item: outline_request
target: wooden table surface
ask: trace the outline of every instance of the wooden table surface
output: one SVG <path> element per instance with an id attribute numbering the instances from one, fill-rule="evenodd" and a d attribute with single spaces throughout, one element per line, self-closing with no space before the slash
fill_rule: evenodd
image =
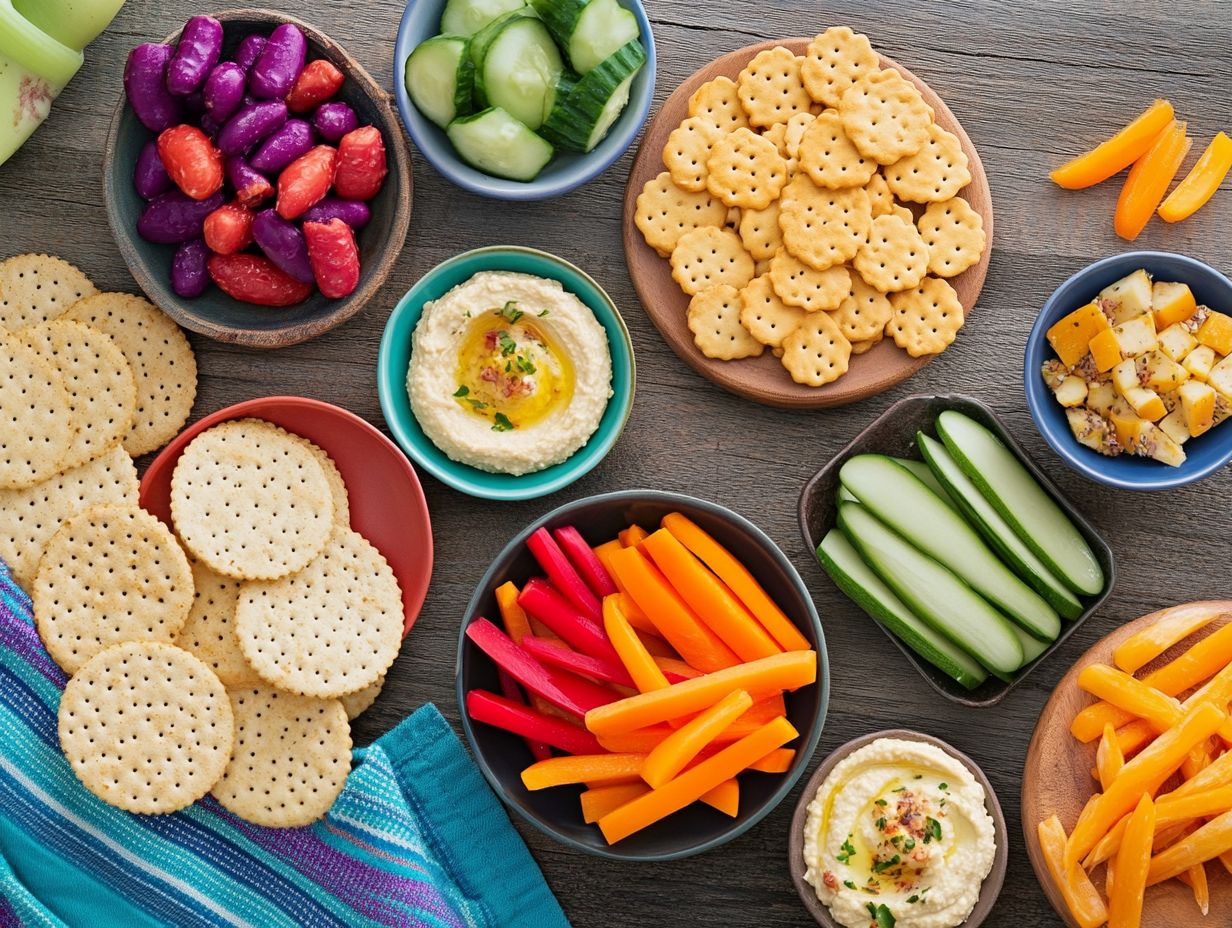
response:
<path id="1" fill-rule="evenodd" d="M 567 500 L 610 489 L 652 487 L 700 495 L 744 513 L 766 530 L 795 562 L 814 593 L 827 638 L 832 679 L 829 716 L 815 762 L 844 740 L 882 727 L 911 726 L 947 739 L 982 764 L 1003 802 L 1011 828 L 1011 868 L 989 928 L 1058 926 L 1027 863 L 1018 812 L 1023 755 L 1040 708 L 1071 662 L 1097 638 L 1131 618 L 1175 602 L 1232 596 L 1231 470 L 1188 489 L 1150 494 L 1113 491 L 1080 479 L 1053 455 L 1031 425 L 1021 389 L 1021 352 L 1039 305 L 1065 277 L 1090 261 L 1128 248 L 1110 231 L 1117 182 L 1083 192 L 1062 192 L 1046 181 L 1047 170 L 1128 120 L 1159 95 L 1172 99 L 1200 149 L 1218 129 L 1232 128 L 1232 97 L 1227 92 L 1232 19 L 1218 2 L 1123 0 L 940 3 L 933 0 L 751 3 L 734 0 L 649 0 L 659 57 L 657 104 L 689 73 L 719 54 L 768 37 L 814 34 L 832 24 L 847 23 L 934 86 L 961 120 L 982 155 L 993 193 L 997 228 L 991 267 L 977 313 L 952 348 L 914 379 L 863 404 L 832 411 L 795 414 L 757 406 L 724 393 L 691 373 L 665 346 L 633 295 L 620 245 L 621 198 L 631 152 L 590 186 L 556 201 L 510 205 L 478 198 L 450 186 L 415 154 L 415 201 L 410 236 L 390 281 L 361 316 L 311 343 L 266 354 L 193 338 L 202 375 L 194 417 L 249 397 L 298 393 L 339 404 L 382 426 L 373 374 L 383 322 L 401 294 L 435 263 L 463 250 L 489 244 L 524 244 L 552 251 L 588 270 L 614 296 L 632 332 L 640 374 L 632 419 L 612 454 L 590 475 L 551 498 L 509 505 L 475 500 L 423 478 L 434 523 L 436 569 L 428 600 L 376 706 L 356 723 L 357 741 L 366 744 L 425 701 L 434 701 L 457 728 L 453 673 L 460 613 L 486 565 L 506 540 L 531 518 Z M 929 689 L 869 620 L 831 586 L 799 537 L 796 500 L 805 479 L 892 402 L 913 392 L 968 392 L 996 406 L 1031 453 L 1108 538 L 1118 557 L 1118 585 L 1102 610 L 1000 707 L 979 711 L 952 706 Z M 184 0 L 129 0 L 112 26 L 88 52 L 86 65 L 54 106 L 52 118 L 0 172 L 0 255 L 39 250 L 65 256 L 106 289 L 135 288 L 108 231 L 102 200 L 100 152 L 129 47 L 173 31 L 202 5 Z M 566 850 L 516 821 L 572 922 L 580 928 L 630 928 L 683 918 L 696 926 L 803 926 L 810 922 L 787 877 L 786 831 L 798 791 L 750 833 L 709 855 L 669 864 L 619 865 Z M 392 90 L 392 49 L 402 5 L 394 0 L 270 0 L 331 33 Z M 1173 227 L 1154 221 L 1137 242 L 1140 247 L 1180 251 L 1232 271 L 1232 192 L 1225 190 L 1191 220 Z"/>

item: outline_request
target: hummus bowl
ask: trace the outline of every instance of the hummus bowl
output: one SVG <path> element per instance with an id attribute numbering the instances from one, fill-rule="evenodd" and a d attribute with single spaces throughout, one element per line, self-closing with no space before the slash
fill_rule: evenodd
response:
<path id="1" fill-rule="evenodd" d="M 873 756 L 877 769 L 897 763 L 917 769 L 910 756 L 912 745 L 920 751 L 920 762 L 937 772 L 936 782 L 922 777 L 919 782 L 940 793 L 940 804 L 953 803 L 972 813 L 972 818 L 984 818 L 979 812 L 964 806 L 977 804 L 981 791 L 987 822 L 972 830 L 964 819 L 959 826 L 945 826 L 946 835 L 938 838 L 946 854 L 946 871 L 952 870 L 955 855 L 975 851 L 979 870 L 988 869 L 978 887 L 945 888 L 946 879 L 929 880 L 932 891 L 954 892 L 966 898 L 956 901 L 960 910 L 971 902 L 970 912 L 957 923 L 937 904 L 926 906 L 917 917 L 910 917 L 911 905 L 925 906 L 927 890 L 895 903 L 886 895 L 870 895 L 834 879 L 838 894 L 857 893 L 851 908 L 862 910 L 870 901 L 882 905 L 889 901 L 898 911 L 896 924 L 903 928 L 976 928 L 986 920 L 1002 888 L 1008 861 L 1008 832 L 1000 804 L 989 780 L 973 760 L 940 739 L 915 731 L 898 729 L 871 733 L 841 745 L 820 764 L 804 788 L 792 818 L 789 843 L 789 868 L 799 896 L 816 922 L 825 928 L 845 928 L 806 878 L 809 868 L 808 855 L 817 851 L 805 832 L 815 822 L 809 808 L 836 769 L 844 779 L 824 802 L 828 819 L 840 813 L 844 790 L 858 785 L 862 774 L 858 763 L 850 770 L 839 766 L 859 753 L 877 752 L 879 744 L 894 749 L 884 760 Z M 886 811 L 876 823 L 886 835 L 900 822 L 892 808 L 903 809 L 903 800 L 887 805 L 873 797 L 859 811 L 872 810 L 874 801 Z M 974 836 L 991 837 L 994 848 L 964 848 Z M 905 797 L 914 792 L 927 793 L 925 789 L 904 792 L 901 785 L 893 791 Z M 926 821 L 940 835 L 944 827 L 929 817 Z M 844 851 L 850 848 L 853 859 L 864 852 L 844 843 Z M 891 829 L 885 829 L 886 816 L 891 819 Z M 861 914 L 862 920 L 871 923 L 874 919 Z M 918 853 L 927 849 L 924 845 L 914 850 Z M 884 874 L 894 874 L 894 869 L 885 869 Z M 904 846 L 895 840 L 895 849 Z"/>
<path id="2" fill-rule="evenodd" d="M 424 275 L 400 301 L 387 321 L 378 359 L 378 393 L 383 414 L 396 441 L 413 461 L 445 484 L 475 497 L 503 500 L 531 499 L 558 491 L 593 469 L 616 443 L 632 409 L 636 370 L 629 333 L 613 301 L 593 279 L 565 260 L 531 248 L 496 246 L 469 251 L 443 262 Z M 491 390 L 502 396 L 497 383 L 484 383 L 490 373 L 508 388 L 536 383 L 528 400 L 503 391 L 504 401 L 539 416 L 523 428 L 492 404 Z M 545 408 L 540 393 L 567 384 L 568 400 Z M 518 473 L 480 469 L 487 462 L 513 462 Z M 483 348 L 478 336 L 500 336 L 500 343 Z M 553 365 L 553 357 L 569 370 L 566 378 Z M 533 351 L 524 347 L 538 337 L 545 339 Z M 506 374 L 515 364 L 531 372 Z M 486 331 L 487 321 L 494 321 L 501 331 Z"/>
<path id="3" fill-rule="evenodd" d="M 595 495 L 566 504 L 533 521 L 505 546 L 481 579 L 463 615 L 456 668 L 456 691 L 465 737 L 485 777 L 504 803 L 536 828 L 565 845 L 601 857 L 620 860 L 660 861 L 684 858 L 711 850 L 747 832 L 779 805 L 808 766 L 819 739 L 828 707 L 829 674 L 823 629 L 811 596 L 791 562 L 771 539 L 747 519 L 719 505 L 680 494 L 648 490 L 628 490 Z M 496 690 L 499 686 L 497 667 L 465 633 L 468 625 L 482 617 L 499 620 L 495 589 L 508 580 L 521 584 L 540 570 L 525 542 L 538 529 L 574 525 L 591 545 L 610 538 L 633 522 L 648 527 L 676 511 L 693 521 L 743 563 L 810 643 L 818 657 L 817 682 L 785 695 L 787 717 L 800 736 L 789 745 L 797 754 L 784 774 L 753 774 L 741 781 L 739 813 L 733 818 L 696 803 L 610 846 L 595 825 L 584 824 L 578 810 L 580 785 L 530 791 L 523 784 L 520 773 L 533 761 L 529 749 L 519 736 L 472 720 L 464 710 L 466 693 L 474 689 Z"/>

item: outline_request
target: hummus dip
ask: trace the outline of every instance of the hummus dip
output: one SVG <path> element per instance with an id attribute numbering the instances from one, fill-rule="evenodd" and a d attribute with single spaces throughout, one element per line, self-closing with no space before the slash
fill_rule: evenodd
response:
<path id="1" fill-rule="evenodd" d="M 598 426 L 611 396 L 612 367 L 606 333 L 589 308 L 557 281 L 520 273 L 482 271 L 425 306 L 413 335 L 407 387 L 412 410 L 428 438 L 451 459 L 485 471 L 521 475 L 559 464 L 585 445 Z"/>
<path id="2" fill-rule="evenodd" d="M 985 791 L 964 765 L 933 744 L 882 737 L 857 750 L 834 767 L 808 807 L 804 838 L 805 876 L 836 921 L 849 928 L 953 928 L 964 922 L 976 903 L 983 880 L 991 869 L 996 851 L 994 822 L 985 808 Z"/>

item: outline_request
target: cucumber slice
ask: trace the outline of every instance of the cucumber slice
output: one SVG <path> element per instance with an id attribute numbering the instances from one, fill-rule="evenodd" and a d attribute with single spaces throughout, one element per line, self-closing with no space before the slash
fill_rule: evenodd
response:
<path id="1" fill-rule="evenodd" d="M 988 678 L 980 664 L 912 613 L 862 560 L 845 535 L 839 529 L 831 529 L 823 539 L 817 550 L 817 556 L 823 568 L 839 589 L 856 603 L 861 609 L 884 625 L 921 657 L 970 691 Z"/>
<path id="2" fill-rule="evenodd" d="M 1074 620 L 1082 614 L 1083 605 L 1014 532 L 996 510 L 962 471 L 941 442 L 919 431 L 917 442 L 928 465 L 956 502 L 963 514 L 1008 565 L 1066 619 Z"/>
<path id="3" fill-rule="evenodd" d="M 552 158 L 553 148 L 550 144 L 499 107 L 491 107 L 471 116 L 455 120 L 447 128 L 447 135 L 461 157 L 478 170 L 496 176 L 521 181 L 531 181 Z"/>
<path id="4" fill-rule="evenodd" d="M 919 551 L 887 527 L 861 504 L 841 503 L 838 508 L 838 524 L 866 563 L 914 613 L 993 672 L 1009 674 L 1022 665 L 1023 652 L 1011 623 L 949 570 Z"/>
<path id="5" fill-rule="evenodd" d="M 476 74 L 476 96 L 481 106 L 499 106 L 531 130 L 538 129 L 551 111 L 556 98 L 556 87 L 563 70 L 563 63 L 552 37 L 542 22 L 532 17 L 517 16 L 504 23 L 492 37 L 485 50 Z"/>
<path id="6" fill-rule="evenodd" d="M 633 80 L 646 61 L 645 52 L 639 42 L 630 42 L 579 79 L 564 78 L 558 88 L 556 104 L 543 126 L 544 135 L 562 148 L 588 153 L 602 141 L 627 105 Z"/>
<path id="7" fill-rule="evenodd" d="M 1072 522 L 1010 450 L 989 430 L 969 417 L 954 410 L 947 410 L 938 417 L 936 428 L 947 449 L 961 468 L 1032 551 L 1075 592 L 1094 596 L 1103 590 L 1105 577 L 1093 552 Z"/>
<path id="8" fill-rule="evenodd" d="M 968 523 L 909 471 L 890 457 L 872 454 L 861 454 L 848 459 L 840 468 L 840 481 L 879 519 L 918 549 L 944 566 L 1033 635 L 1049 642 L 1060 633 L 1060 617 L 1050 606 L 1001 562 Z"/>
<path id="9" fill-rule="evenodd" d="M 450 35 L 465 37 L 473 36 L 494 20 L 508 13 L 521 9 L 526 5 L 525 0 L 448 0 L 442 13 L 440 24 L 441 32 Z"/>
<path id="10" fill-rule="evenodd" d="M 1018 626 L 1014 626 L 1014 630 L 1019 639 L 1019 643 L 1023 651 L 1023 667 L 1027 666 L 1039 657 L 1050 647 L 1052 643 L 1042 641 L 1030 635 Z"/>
<path id="11" fill-rule="evenodd" d="M 924 461 L 913 459 L 894 457 L 893 461 L 907 469 L 922 482 L 944 502 L 956 511 L 959 511 L 957 505 Z"/>
<path id="12" fill-rule="evenodd" d="M 472 61 L 476 68 L 480 67 L 490 45 L 506 25 L 517 19 L 537 19 L 535 12 L 531 7 L 523 7 L 497 17 L 471 37 L 469 50 Z"/>
<path id="13" fill-rule="evenodd" d="M 475 68 L 468 54 L 468 40 L 457 36 L 441 35 L 429 39 L 417 46 L 405 62 L 405 81 L 407 90 L 415 106 L 434 123 L 443 128 L 460 116 L 465 116 L 473 110 L 473 84 Z"/>
<path id="14" fill-rule="evenodd" d="M 629 42 L 638 40 L 640 33 L 636 16 L 616 0 L 532 0 L 533 7 L 547 25 L 561 47 L 565 50 L 572 68 L 578 73 L 584 75 Z"/>
<path id="15" fill-rule="evenodd" d="M 840 483 L 837 494 L 837 498 L 836 502 L 859 502 L 858 498 L 847 488 Z"/>

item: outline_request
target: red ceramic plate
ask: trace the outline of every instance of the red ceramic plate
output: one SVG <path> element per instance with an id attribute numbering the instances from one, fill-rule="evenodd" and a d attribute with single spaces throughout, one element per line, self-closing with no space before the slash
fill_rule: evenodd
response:
<path id="1" fill-rule="evenodd" d="M 317 444 L 333 457 L 349 490 L 351 526 L 365 537 L 387 558 L 402 589 L 404 612 L 404 635 L 409 632 L 421 609 L 429 584 L 433 560 L 433 546 L 430 519 L 421 485 L 409 461 L 393 443 L 370 424 L 349 411 L 327 403 L 301 397 L 275 396 L 246 401 L 212 413 L 183 430 L 151 463 L 140 482 L 140 506 L 170 524 L 170 486 L 173 469 L 184 448 L 199 433 L 220 422 L 249 417 L 264 419 Z"/>

